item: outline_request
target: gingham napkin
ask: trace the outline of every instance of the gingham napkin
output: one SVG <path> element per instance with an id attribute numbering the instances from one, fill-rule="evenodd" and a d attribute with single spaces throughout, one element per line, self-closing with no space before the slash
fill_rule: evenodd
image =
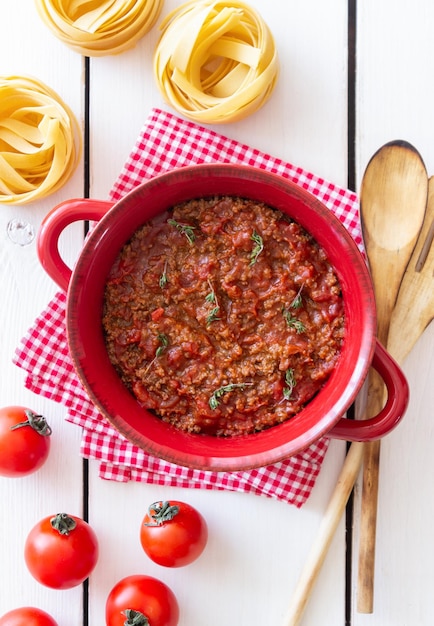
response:
<path id="1" fill-rule="evenodd" d="M 282 500 L 300 507 L 305 503 L 315 483 L 328 447 L 328 438 L 322 438 L 303 452 L 285 461 L 257 469 L 239 472 L 217 472 L 194 470 L 171 464 L 149 455 L 125 439 L 100 414 L 88 398 L 75 373 L 68 349 L 65 327 L 65 293 L 59 292 L 40 315 L 21 341 L 14 356 L 14 362 L 26 371 L 25 385 L 30 390 L 58 402 L 66 408 L 66 419 L 82 428 L 81 454 L 86 458 L 95 459 L 99 462 L 100 477 L 120 481 L 134 480 L 159 485 L 249 492 Z M 141 182 L 168 170 L 192 164 L 219 162 L 246 164 L 276 173 L 291 180 L 322 200 L 347 228 L 361 249 L 362 243 L 357 200 L 355 194 L 294 166 L 159 109 L 153 109 L 142 129 L 131 153 L 110 194 L 110 199 L 116 201 Z"/>

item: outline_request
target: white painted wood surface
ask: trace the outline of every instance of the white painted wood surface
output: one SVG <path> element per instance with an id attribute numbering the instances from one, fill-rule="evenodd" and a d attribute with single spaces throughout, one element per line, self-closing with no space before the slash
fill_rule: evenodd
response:
<path id="1" fill-rule="evenodd" d="M 354 608 L 353 626 L 428 626 L 433 623 L 432 599 L 434 548 L 432 529 L 434 514 L 434 500 L 432 496 L 432 477 L 434 473 L 433 439 L 434 379 L 434 324 L 431 324 L 404 363 L 403 368 L 408 378 L 411 392 L 410 406 L 402 425 L 382 442 L 381 450 L 374 606 L 373 615 L 359 615 Z M 434 5 L 430 2 L 413 3 L 409 0 L 369 0 L 358 3 L 358 71 L 356 155 L 358 186 L 371 154 L 385 142 L 395 139 L 405 139 L 414 145 L 422 155 L 429 175 L 434 174 L 434 86 L 430 78 L 434 71 L 434 45 L 431 29 L 434 19 Z M 354 568 L 357 575 L 357 527 L 356 523 Z M 356 590 L 354 586 L 354 604 L 356 608 Z M 356 496 L 356 515 L 359 502 Z M 355 494 L 360 494 L 361 484 Z"/>
<path id="2" fill-rule="evenodd" d="M 332 491 L 344 457 L 344 443 L 333 442 L 310 500 L 301 510 L 257 496 L 196 490 L 164 489 L 138 484 L 117 484 L 99 480 L 96 465 L 90 463 L 89 520 L 100 538 L 101 559 L 90 581 L 89 626 L 104 625 L 104 603 L 111 586 L 124 575 L 142 572 L 158 576 L 172 587 L 181 604 L 180 626 L 216 626 L 224 623 L 280 625 Z M 0 272 L 3 297 L 0 307 L 0 405 L 26 404 L 47 415 L 55 432 L 50 460 L 37 474 L 18 480 L 0 479 L 0 615 L 17 605 L 32 604 L 51 612 L 61 626 L 84 625 L 81 588 L 61 593 L 40 587 L 27 572 L 22 557 L 22 545 L 27 532 L 40 517 L 63 510 L 78 514 L 82 511 L 83 486 L 78 429 L 64 422 L 61 408 L 23 390 L 23 374 L 10 362 L 16 343 L 56 290 L 37 262 L 35 244 L 20 248 L 8 240 L 5 227 L 11 218 L 25 219 L 37 227 L 47 211 L 61 200 L 83 194 L 82 165 L 70 182 L 52 197 L 23 207 L 0 207 Z M 216 127 L 217 131 L 290 161 L 345 187 L 347 176 L 347 3 L 342 0 L 272 0 L 251 0 L 250 4 L 258 8 L 275 36 L 281 63 L 281 75 L 273 96 L 263 109 L 242 122 Z M 370 616 L 352 615 L 354 626 L 429 626 L 432 622 L 431 612 L 433 544 L 430 534 L 434 515 L 430 479 L 434 470 L 431 452 L 434 360 L 434 332 L 432 326 L 404 364 L 413 392 L 408 419 L 383 444 L 375 612 Z M 434 147 L 432 122 L 434 45 L 429 32 L 434 12 L 430 0 L 381 0 L 360 1 L 357 33 L 358 57 L 357 129 L 356 146 L 358 185 L 369 156 L 384 142 L 399 137 L 412 142 L 423 154 L 429 173 L 434 173 Z M 105 199 L 152 106 L 163 106 L 152 75 L 152 53 L 159 33 L 155 27 L 135 48 L 120 55 L 91 59 L 90 124 L 91 196 Z M 83 59 L 56 40 L 39 21 L 32 0 L 1 3 L 3 31 L 0 40 L 0 75 L 31 74 L 47 82 L 72 108 L 81 121 L 83 114 Z M 211 535 L 207 551 L 198 562 L 181 570 L 166 570 L 152 565 L 139 548 L 138 527 L 148 505 L 155 500 L 177 496 L 197 506 L 208 520 Z M 345 527 L 341 522 L 305 614 L 301 626 L 340 626 L 345 624 Z M 83 243 L 79 225 L 70 228 L 63 239 L 64 254 L 71 263 Z M 161 17 L 182 2 L 166 0 Z"/>
<path id="3" fill-rule="evenodd" d="M 16 480 L 0 477 L 0 615 L 17 606 L 35 605 L 54 615 L 63 626 L 76 626 L 82 623 L 82 590 L 77 588 L 60 593 L 38 585 L 26 569 L 23 558 L 23 547 L 26 536 L 35 523 L 44 517 L 63 510 L 76 515 L 82 515 L 82 461 L 79 456 L 80 433 L 71 425 L 64 422 L 62 408 L 31 393 L 24 389 L 22 372 L 12 364 L 12 356 L 20 338 L 56 291 L 56 287 L 41 269 L 37 260 L 35 243 L 22 247 L 12 242 L 7 235 L 7 224 L 12 218 L 28 222 L 37 230 L 43 217 L 53 205 L 70 196 L 83 195 L 83 168 L 79 167 L 71 180 L 60 190 L 49 198 L 22 206 L 0 206 L 0 283 L 2 292 L 0 310 L 0 406 L 23 405 L 45 415 L 53 430 L 50 458 L 39 472 Z M 33 75 L 55 90 L 76 114 L 78 120 L 82 122 L 83 94 L 83 60 L 65 48 L 58 40 L 48 35 L 46 29 L 39 19 L 33 1 L 21 0 L 17 2 L 3 2 L 0 11 L 3 34 L 0 38 L 0 75 L 5 76 Z M 82 226 L 70 227 L 63 238 L 62 247 L 65 256 L 71 263 L 82 245 Z"/>

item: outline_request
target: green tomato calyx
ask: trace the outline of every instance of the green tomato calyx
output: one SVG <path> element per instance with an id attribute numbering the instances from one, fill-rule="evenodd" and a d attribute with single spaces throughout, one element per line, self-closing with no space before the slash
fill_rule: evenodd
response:
<path id="1" fill-rule="evenodd" d="M 13 430 L 20 428 L 29 426 L 42 436 L 50 436 L 52 433 L 52 429 L 48 424 L 45 417 L 36 414 L 31 411 L 26 409 L 25 414 L 27 418 L 25 421 L 18 423 L 10 427 L 12 431 Z"/>
<path id="2" fill-rule="evenodd" d="M 148 526 L 159 526 L 166 522 L 171 521 L 179 512 L 179 506 L 175 505 L 171 505 L 168 501 L 163 502 L 159 501 L 161 502 L 156 502 L 150 505 L 148 510 L 148 514 L 152 521 L 147 522 L 143 525 Z"/>
<path id="3" fill-rule="evenodd" d="M 59 513 L 50 519 L 50 523 L 52 527 L 56 530 L 62 535 L 69 535 L 70 532 L 75 529 L 76 525 L 76 521 L 70 516 L 65 513 Z"/>
<path id="4" fill-rule="evenodd" d="M 148 618 L 140 612 L 130 609 L 126 609 L 123 613 L 128 620 L 124 622 L 124 626 L 150 626 Z"/>

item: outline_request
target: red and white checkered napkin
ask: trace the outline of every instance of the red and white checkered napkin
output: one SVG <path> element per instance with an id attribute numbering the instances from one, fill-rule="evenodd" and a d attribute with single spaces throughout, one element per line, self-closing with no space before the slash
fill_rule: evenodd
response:
<path id="1" fill-rule="evenodd" d="M 25 386 L 35 392 L 62 404 L 67 410 L 66 419 L 82 428 L 81 452 L 84 457 L 98 460 L 102 478 L 120 481 L 134 480 L 160 485 L 248 492 L 280 499 L 300 507 L 308 498 L 320 470 L 328 445 L 328 438 L 323 438 L 301 453 L 285 461 L 257 469 L 237 472 L 217 472 L 194 470 L 171 464 L 149 455 L 125 439 L 98 412 L 88 398 L 75 373 L 68 349 L 65 327 L 65 293 L 59 292 L 40 315 L 22 340 L 15 353 L 14 362 L 26 371 Z M 322 200 L 344 224 L 361 248 L 362 243 L 356 196 L 301 169 L 158 109 L 154 109 L 147 120 L 129 157 L 110 194 L 110 199 L 116 201 L 141 182 L 168 170 L 192 164 L 219 162 L 246 164 L 273 172 L 290 179 Z"/>

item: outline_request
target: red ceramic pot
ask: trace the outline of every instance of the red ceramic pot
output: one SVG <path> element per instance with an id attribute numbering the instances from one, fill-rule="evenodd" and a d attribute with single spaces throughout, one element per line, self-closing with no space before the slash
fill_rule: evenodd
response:
<path id="1" fill-rule="evenodd" d="M 99 410 L 120 433 L 150 454 L 184 466 L 220 471 L 242 470 L 277 462 L 299 452 L 324 435 L 347 440 L 369 441 L 382 437 L 396 426 L 404 414 L 408 400 L 408 385 L 399 367 L 376 340 L 376 315 L 373 289 L 366 264 L 356 245 L 339 220 L 320 202 L 307 192 L 281 177 L 251 167 L 216 164 L 187 167 L 168 172 L 137 187 L 116 204 L 91 200 L 70 200 L 56 207 L 46 218 L 38 235 L 38 253 L 42 264 L 50 276 L 67 292 L 67 332 L 70 351 L 78 375 L 88 394 Z M 121 247 L 146 220 L 178 203 L 201 195 L 238 195 L 265 202 L 287 214 L 305 228 L 326 251 L 341 282 L 346 314 L 346 336 L 339 362 L 324 388 L 299 414 L 282 424 L 256 434 L 227 438 L 184 433 L 167 424 L 140 406 L 121 381 L 107 356 L 101 321 L 104 288 L 107 276 Z M 364 383 L 371 365 L 380 373 L 386 385 L 388 397 L 385 407 L 376 417 L 361 421 L 343 417 Z M 98 220 L 72 272 L 61 259 L 58 249 L 58 238 L 67 225 L 76 220 Z"/>

